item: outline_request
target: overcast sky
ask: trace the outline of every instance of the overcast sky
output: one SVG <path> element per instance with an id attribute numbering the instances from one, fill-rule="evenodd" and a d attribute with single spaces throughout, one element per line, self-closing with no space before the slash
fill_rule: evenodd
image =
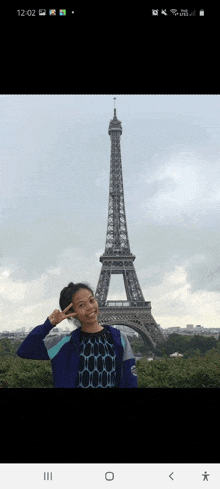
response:
<path id="1" fill-rule="evenodd" d="M 43 323 L 48 315 L 58 306 L 60 290 L 70 282 L 87 281 L 95 291 L 101 268 L 99 256 L 104 252 L 107 226 L 110 159 L 110 138 L 108 134 L 109 123 L 113 116 L 113 97 L 116 96 L 117 117 L 122 123 L 121 149 L 127 224 L 131 251 L 136 257 L 134 265 L 146 301 L 151 301 L 153 317 L 163 328 L 191 324 L 220 328 L 220 96 L 210 95 L 22 95 L 0 96 L 1 223 L 1 263 L 0 272 L 1 314 L 0 331 L 24 327 L 28 330 Z M 108 299 L 126 299 L 122 275 L 112 275 Z M 70 327 L 68 321 L 63 321 L 62 327 Z"/>

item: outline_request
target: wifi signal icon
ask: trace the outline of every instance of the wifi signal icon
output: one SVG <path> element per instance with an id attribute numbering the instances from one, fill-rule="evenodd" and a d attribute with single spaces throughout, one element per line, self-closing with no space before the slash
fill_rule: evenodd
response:
<path id="1" fill-rule="evenodd" d="M 178 9 L 170 9 L 170 10 L 173 15 L 176 14 L 177 10 Z"/>

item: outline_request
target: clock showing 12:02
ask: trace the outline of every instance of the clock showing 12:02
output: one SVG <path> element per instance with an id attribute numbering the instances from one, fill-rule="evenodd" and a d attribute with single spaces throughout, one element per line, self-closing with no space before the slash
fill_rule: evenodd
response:
<path id="1" fill-rule="evenodd" d="M 30 10 L 17 10 L 18 16 L 29 16 L 33 17 L 36 16 L 36 10 L 32 10 L 28 9 Z"/>

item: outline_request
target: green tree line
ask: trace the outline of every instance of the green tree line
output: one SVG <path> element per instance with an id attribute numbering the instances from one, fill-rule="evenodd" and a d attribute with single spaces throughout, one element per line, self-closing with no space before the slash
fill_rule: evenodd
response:
<path id="1" fill-rule="evenodd" d="M 159 357 L 168 356 L 176 352 L 184 355 L 184 358 L 192 357 L 199 354 L 202 356 L 211 349 L 216 348 L 220 353 L 220 340 L 213 337 L 199 336 L 201 335 L 189 336 L 181 335 L 173 333 L 169 336 L 167 340 L 159 344 L 156 349 L 152 350 L 154 357 Z M 145 344 L 141 337 L 133 337 L 129 337 L 129 338 L 134 354 L 140 353 L 144 356 L 149 356 L 148 349 Z"/>
<path id="2" fill-rule="evenodd" d="M 22 342 L 23 341 L 14 341 L 8 338 L 4 338 L 0 340 L 0 388 L 53 388 L 52 373 L 51 364 L 50 360 L 33 360 L 23 359 L 17 356 L 16 352 Z"/>
<path id="3" fill-rule="evenodd" d="M 174 358 L 170 358 L 166 356 L 157 359 L 149 362 L 145 356 L 141 360 L 137 360 L 138 387 L 143 388 L 220 388 L 220 357 L 219 352 L 215 349 L 208 351 L 203 357 L 198 353 L 192 357 L 186 358 L 178 357 Z"/>
<path id="4" fill-rule="evenodd" d="M 188 336 L 176 334 L 171 334 L 166 341 L 160 344 L 153 351 L 154 361 L 148 361 L 147 348 L 142 339 L 133 337 L 131 340 L 131 344 L 134 354 L 138 353 L 142 353 L 143 357 L 136 362 L 138 381 L 138 387 L 143 388 L 220 388 L 220 340 L 213 337 L 209 337 L 197 335 L 193 336 Z M 175 352 L 181 353 L 184 357 L 169 358 Z"/>

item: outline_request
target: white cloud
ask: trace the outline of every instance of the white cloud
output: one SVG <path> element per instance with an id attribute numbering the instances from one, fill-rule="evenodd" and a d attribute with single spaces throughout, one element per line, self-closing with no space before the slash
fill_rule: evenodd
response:
<path id="1" fill-rule="evenodd" d="M 199 222 L 201 218 L 211 211 L 216 208 L 216 204 L 220 199 L 219 186 L 220 188 L 219 160 L 212 162 L 204 160 L 196 153 L 183 151 L 174 155 L 167 161 L 163 162 L 163 165 L 158 167 L 156 171 L 145 179 L 145 196 L 142 190 L 142 202 L 141 207 L 146 211 L 148 219 L 159 222 L 175 222 L 180 219 L 184 221 L 185 216 L 190 217 Z M 141 178 L 143 184 L 143 174 Z"/>
<path id="2" fill-rule="evenodd" d="M 57 267 L 58 268 L 55 268 L 48 270 L 48 274 L 55 275 L 60 275 L 61 273 L 61 268 Z"/>
<path id="3" fill-rule="evenodd" d="M 37 299 L 42 298 L 43 294 L 43 289 L 45 284 L 47 280 L 47 273 L 45 273 L 39 278 L 34 280 L 28 281 L 24 281 L 18 280 L 14 281 L 12 275 L 10 279 L 9 276 L 5 277 L 2 273 L 3 279 L 1 276 L 0 287 L 0 293 L 3 299 L 10 301 L 14 304 L 22 302 L 33 301 Z"/>
<path id="4" fill-rule="evenodd" d="M 59 299 L 60 291 L 70 282 L 86 282 L 90 284 L 92 288 L 96 288 L 100 267 L 96 256 L 87 256 L 82 250 L 75 248 L 67 248 L 58 258 L 58 263 L 56 267 L 47 270 L 37 278 L 30 280 L 22 280 L 13 278 L 13 269 L 0 269 L 0 287 L 1 309 L 1 331 L 6 330 L 12 331 L 20 327 L 25 326 L 27 331 L 32 327 L 42 324 L 55 308 L 59 308 Z M 67 320 L 62 322 L 61 328 L 71 327 Z"/>
<path id="5" fill-rule="evenodd" d="M 220 293 L 203 291 L 192 292 L 190 285 L 187 280 L 187 274 L 185 266 L 177 266 L 174 271 L 165 273 L 160 285 L 154 286 L 147 290 L 142 290 L 147 300 L 151 300 L 152 312 L 153 316 L 158 323 L 164 328 L 172 326 L 177 326 L 186 327 L 186 324 L 200 324 L 206 327 L 220 327 L 220 297 Z"/>
<path id="6" fill-rule="evenodd" d="M 6 270 L 2 272 L 2 276 L 7 278 L 8 277 L 9 277 L 11 272 L 8 270 Z"/>

